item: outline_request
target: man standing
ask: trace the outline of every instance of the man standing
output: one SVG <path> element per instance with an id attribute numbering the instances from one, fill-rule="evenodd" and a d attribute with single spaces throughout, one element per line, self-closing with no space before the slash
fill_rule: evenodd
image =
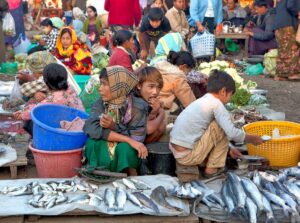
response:
<path id="1" fill-rule="evenodd" d="M 4 14 L 8 9 L 8 4 L 6 0 L 1 0 L 0 3 L 0 52 L 1 52 L 0 55 L 0 64 L 5 61 L 5 54 L 4 52 L 6 51 L 5 48 L 5 44 L 3 31 L 3 27 L 2 20 L 4 16 Z"/>
<path id="2" fill-rule="evenodd" d="M 238 5 L 238 0 L 228 0 L 226 6 L 223 7 L 223 21 L 230 21 L 232 25 L 238 26 L 243 25 L 244 25 L 245 21 L 246 16 L 247 18 L 247 13 L 243 8 Z"/>

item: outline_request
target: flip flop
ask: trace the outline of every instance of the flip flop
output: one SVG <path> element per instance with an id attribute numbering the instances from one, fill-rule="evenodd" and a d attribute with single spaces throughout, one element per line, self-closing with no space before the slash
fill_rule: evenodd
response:
<path id="1" fill-rule="evenodd" d="M 207 179 L 210 178 L 215 177 L 224 173 L 225 173 L 225 168 L 224 167 L 219 169 L 218 170 L 218 171 L 212 174 L 209 174 L 205 173 L 204 172 L 203 177 Z"/>

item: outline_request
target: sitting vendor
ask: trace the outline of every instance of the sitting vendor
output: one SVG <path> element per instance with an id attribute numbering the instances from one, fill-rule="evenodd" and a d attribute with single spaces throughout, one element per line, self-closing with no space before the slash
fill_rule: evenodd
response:
<path id="1" fill-rule="evenodd" d="M 120 66 L 112 66 L 102 70 L 100 74 L 101 84 L 99 90 L 101 97 L 93 106 L 90 117 L 86 122 L 84 128 L 84 132 L 88 135 L 89 139 L 87 140 L 85 154 L 87 158 L 88 164 L 91 168 L 102 167 L 114 172 L 125 172 L 129 175 L 137 175 L 137 170 L 140 164 L 140 158 L 145 159 L 149 153 L 143 143 L 146 137 L 146 133 L 148 110 L 148 104 L 142 98 L 136 97 L 130 93 L 138 83 L 138 77 L 125 68 Z"/>
<path id="2" fill-rule="evenodd" d="M 65 27 L 60 30 L 59 36 L 57 40 L 56 47 L 54 55 L 58 59 L 73 72 L 78 75 L 90 75 L 92 67 L 92 62 L 90 50 L 88 49 L 87 45 L 83 43 L 78 41 L 76 35 L 75 30 L 70 27 Z"/>
<path id="3" fill-rule="evenodd" d="M 67 71 L 62 65 L 56 64 L 49 64 L 44 68 L 43 75 L 43 80 L 49 90 L 46 95 L 46 98 L 39 102 L 35 98 L 31 98 L 25 105 L 23 109 L 14 113 L 14 118 L 25 121 L 24 129 L 30 134 L 32 135 L 32 123 L 30 115 L 31 111 L 37 106 L 43 104 L 57 104 L 64 105 L 78 109 L 84 110 L 83 106 L 81 101 L 72 87 L 68 85 L 67 81 L 68 77 Z"/>
<path id="4" fill-rule="evenodd" d="M 229 140 L 239 143 L 245 142 L 257 145 L 262 144 L 263 142 L 260 136 L 246 134 L 241 130 L 234 127 L 229 114 L 224 105 L 230 101 L 232 95 L 235 91 L 235 83 L 232 77 L 225 72 L 214 70 L 209 77 L 207 89 L 209 93 L 198 99 L 186 108 L 178 117 L 170 134 L 170 148 L 179 164 L 184 165 L 198 165 L 206 163 L 206 167 L 204 173 L 205 177 L 211 177 L 219 174 L 223 172 L 228 151 L 228 146 Z M 236 149 L 232 149 L 228 152 L 233 158 L 237 158 L 241 156 L 241 153 Z"/>
<path id="5" fill-rule="evenodd" d="M 241 25 L 243 26 L 245 22 L 245 18 L 247 17 L 247 13 L 243 8 L 239 6 L 238 1 L 239 0 L 228 0 L 226 6 L 223 7 L 223 21 L 228 21 L 232 24 L 230 25 L 241 26 Z"/>
<path id="6" fill-rule="evenodd" d="M 163 79 L 161 74 L 156 68 L 152 67 L 145 67 L 140 70 L 136 73 L 139 79 L 139 82 L 136 89 L 136 94 L 142 98 L 148 103 L 150 107 L 150 111 L 147 122 L 147 135 L 145 143 L 153 143 L 158 141 L 164 133 L 166 128 L 166 123 L 164 122 L 165 114 L 158 96 L 163 86 Z"/>
<path id="7" fill-rule="evenodd" d="M 167 61 L 161 61 L 156 63 L 155 66 L 159 71 L 162 74 L 164 85 L 159 95 L 161 101 L 164 109 L 173 112 L 179 109 L 178 104 L 181 108 L 181 106 L 186 107 L 194 101 L 196 100 L 194 94 L 187 81 L 187 74 L 194 68 L 196 64 L 194 58 L 189 52 L 183 51 L 178 52 L 170 51 L 168 56 Z M 176 101 L 180 101 L 177 105 Z"/>
<path id="8" fill-rule="evenodd" d="M 254 5 L 255 9 L 258 16 L 255 22 L 255 23 L 251 21 L 247 25 L 244 31 L 250 36 L 249 45 L 249 51 L 250 55 L 263 55 L 272 49 L 276 49 L 277 45 L 275 37 L 273 30 L 273 24 L 275 16 L 275 12 L 274 8 L 268 9 L 266 0 L 255 0 Z"/>

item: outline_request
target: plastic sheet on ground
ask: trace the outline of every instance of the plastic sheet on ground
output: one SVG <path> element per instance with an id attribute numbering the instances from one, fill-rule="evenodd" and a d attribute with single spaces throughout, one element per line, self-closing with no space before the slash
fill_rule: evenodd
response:
<path id="1" fill-rule="evenodd" d="M 114 211 L 108 212 L 105 203 L 102 201 L 100 206 L 96 207 L 85 204 L 79 204 L 73 203 L 61 204 L 49 209 L 39 208 L 35 208 L 28 204 L 33 195 L 17 196 L 10 196 L 1 194 L 0 197 L 0 216 L 25 215 L 58 215 L 78 209 L 85 211 L 96 211 L 104 214 L 115 215 L 122 215 L 137 214 L 141 213 L 149 215 L 170 216 L 188 216 L 190 213 L 189 204 L 187 201 L 179 199 L 173 200 L 175 199 L 167 200 L 173 205 L 183 210 L 181 213 L 172 211 L 163 207 L 158 205 L 161 214 L 156 214 L 150 209 L 146 207 L 142 209 L 133 205 L 133 204 L 127 200 L 124 211 Z M 159 186 L 163 186 L 166 190 L 171 189 L 178 184 L 178 179 L 176 178 L 165 175 L 155 175 L 151 176 L 145 176 L 133 177 L 140 180 L 141 180 L 150 186 L 151 190 L 145 190 L 144 193 L 150 196 L 152 190 L 154 189 Z M 22 179 L 18 180 L 4 180 L 0 181 L 0 190 L 5 187 L 16 186 L 24 186 L 34 181 L 41 183 L 50 181 L 63 181 L 67 179 Z M 113 188 L 112 184 L 102 184 L 97 191 L 103 198 L 105 188 Z M 84 192 L 79 192 L 64 194 L 69 197 L 75 196 L 81 193 L 84 194 Z"/>
<path id="2" fill-rule="evenodd" d="M 205 205 L 201 203 L 200 202 L 200 201 L 196 199 L 193 206 L 193 213 L 200 218 L 212 221 L 220 222 L 241 223 L 248 222 L 244 219 L 240 219 L 237 217 L 229 215 L 226 211 L 227 210 L 214 209 L 210 209 Z M 211 181 L 205 184 L 210 188 L 213 189 L 220 198 L 221 187 L 222 189 L 222 184 L 225 179 L 225 177 L 222 179 L 218 179 Z M 284 215 L 282 209 L 276 207 L 275 211 L 273 206 L 272 206 L 275 218 L 277 223 L 284 222 L 291 222 L 291 220 L 289 219 L 284 219 Z M 265 214 L 261 214 L 257 220 L 257 222 L 265 223 L 266 221 Z"/>
<path id="3" fill-rule="evenodd" d="M 14 81 L 0 81 L 0 96 L 9 96 L 11 93 L 14 85 Z"/>
<path id="4" fill-rule="evenodd" d="M 0 151 L 3 147 L 4 151 L 5 152 L 0 152 L 0 167 L 5 165 L 6 164 L 13 162 L 17 160 L 17 154 L 15 149 L 8 145 L 2 144 L 0 144 Z"/>

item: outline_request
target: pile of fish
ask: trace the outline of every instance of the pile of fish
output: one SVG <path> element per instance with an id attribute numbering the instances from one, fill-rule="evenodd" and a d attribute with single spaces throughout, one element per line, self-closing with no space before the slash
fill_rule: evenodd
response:
<path id="1" fill-rule="evenodd" d="M 33 195 L 33 197 L 27 202 L 32 206 L 38 208 L 51 208 L 56 205 L 60 204 L 65 203 L 69 200 L 67 196 L 63 195 L 66 193 L 80 191 L 91 193 L 98 189 L 98 186 L 87 182 L 76 177 L 71 180 L 68 180 L 60 182 L 55 181 L 51 181 L 44 183 L 32 182 L 24 186 L 20 186 L 6 187 L 0 190 L 0 194 L 12 196 L 16 196 Z"/>
<path id="2" fill-rule="evenodd" d="M 213 208 L 225 210 L 232 216 L 242 220 L 246 220 L 252 223 L 256 223 L 261 216 L 265 214 L 266 222 L 277 222 L 273 213 L 282 211 L 286 219 L 290 220 L 292 222 L 300 222 L 300 218 L 299 214 L 300 208 L 300 167 L 294 167 L 292 168 L 286 169 L 278 174 L 254 171 L 255 172 L 250 173 L 250 177 L 238 177 L 235 173 L 229 172 L 226 179 L 223 183 L 221 190 L 222 203 L 217 199 L 210 197 L 206 194 L 202 194 L 203 197 L 201 202 L 210 208 Z"/>

